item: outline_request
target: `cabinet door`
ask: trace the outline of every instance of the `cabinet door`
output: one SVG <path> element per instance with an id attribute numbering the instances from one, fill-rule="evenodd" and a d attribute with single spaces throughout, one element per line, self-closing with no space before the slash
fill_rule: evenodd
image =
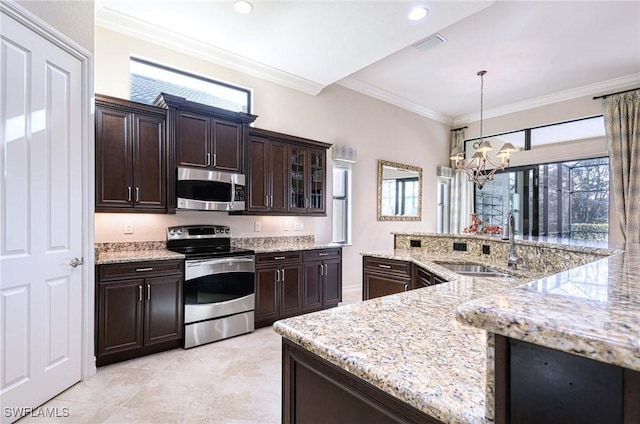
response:
<path id="1" fill-rule="evenodd" d="M 406 291 L 409 289 L 409 279 L 400 279 L 389 276 L 367 272 L 364 272 L 363 300 L 366 300 Z"/>
<path id="2" fill-rule="evenodd" d="M 290 212 L 306 212 L 308 203 L 307 182 L 307 171 L 308 167 L 307 162 L 308 152 L 308 148 L 301 148 L 293 146 L 288 146 L 289 158 L 288 162 L 289 166 L 288 172 L 289 184 L 289 196 L 290 198 L 288 208 Z"/>
<path id="3" fill-rule="evenodd" d="M 250 137 L 248 143 L 248 167 L 247 165 L 248 179 L 247 210 L 252 211 L 267 211 L 269 206 L 269 191 L 270 187 L 269 176 L 269 140 L 264 138 L 254 137 Z"/>
<path id="4" fill-rule="evenodd" d="M 182 275 L 174 275 L 172 276 L 153 277 L 145 279 L 145 296 L 146 300 L 145 309 L 144 332 L 144 342 L 145 346 L 168 341 L 182 339 L 183 319 L 183 298 L 182 294 L 183 280 Z"/>
<path id="5" fill-rule="evenodd" d="M 327 260 L 324 262 L 325 266 L 325 275 L 323 301 L 323 307 L 329 307 L 336 306 L 342 299 L 342 259 L 337 259 L 335 260 Z"/>
<path id="6" fill-rule="evenodd" d="M 309 168 L 310 175 L 309 182 L 309 197 L 308 208 L 310 213 L 324 213 L 326 209 L 326 193 L 325 189 L 326 183 L 326 150 L 309 149 L 309 157 L 310 161 Z"/>
<path id="7" fill-rule="evenodd" d="M 133 158 L 134 191 L 133 195 L 135 208 L 152 209 L 162 210 L 166 209 L 166 180 L 164 122 L 163 118 L 136 114 L 134 118 L 134 141 Z"/>
<path id="8" fill-rule="evenodd" d="M 274 320 L 278 318 L 278 287 L 276 283 L 276 272 L 279 268 L 274 267 L 270 268 L 256 269 L 255 274 L 256 282 L 255 305 L 255 322 Z"/>
<path id="9" fill-rule="evenodd" d="M 301 314 L 303 310 L 302 293 L 303 295 L 302 282 L 302 265 L 283 265 L 282 268 L 280 286 L 280 316 L 282 317 Z"/>
<path id="10" fill-rule="evenodd" d="M 210 147 L 211 141 L 211 119 L 207 116 L 178 111 L 176 118 L 176 160 L 177 166 L 183 166 L 201 168 L 208 168 L 212 163 L 212 157 Z"/>
<path id="11" fill-rule="evenodd" d="M 138 349 L 143 346 L 143 289 L 144 279 L 133 279 L 119 282 L 110 282 L 98 284 L 97 341 L 97 357 L 109 354 Z"/>
<path id="12" fill-rule="evenodd" d="M 96 210 L 99 211 L 103 208 L 114 209 L 130 208 L 133 206 L 132 147 L 131 113 L 99 107 L 95 109 L 96 121 Z"/>
<path id="13" fill-rule="evenodd" d="M 271 141 L 269 145 L 269 171 L 270 201 L 269 205 L 272 212 L 286 212 L 288 204 L 287 188 L 289 183 L 288 176 L 288 165 L 287 161 L 288 153 L 287 145 L 283 143 Z"/>
<path id="14" fill-rule="evenodd" d="M 303 297 L 303 311 L 306 312 L 321 309 L 322 305 L 322 300 L 324 277 L 324 267 L 322 262 L 313 262 L 311 263 L 304 263 L 304 274 Z"/>
<path id="15" fill-rule="evenodd" d="M 228 172 L 234 172 L 243 173 L 242 150 L 242 125 L 237 123 L 218 120 L 212 120 L 213 136 L 213 155 L 211 166 L 215 169 Z"/>

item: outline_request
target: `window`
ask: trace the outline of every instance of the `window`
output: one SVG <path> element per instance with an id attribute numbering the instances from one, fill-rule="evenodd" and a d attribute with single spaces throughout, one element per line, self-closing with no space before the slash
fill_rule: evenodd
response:
<path id="1" fill-rule="evenodd" d="M 344 168 L 341 164 L 344 162 L 334 161 L 333 178 L 333 242 L 347 244 L 351 241 L 351 174 L 351 170 L 345 162 Z"/>
<path id="2" fill-rule="evenodd" d="M 250 112 L 251 106 L 251 91 L 247 89 L 156 64 L 136 58 L 130 58 L 130 100 L 152 105 L 157 96 L 162 92 L 186 98 L 188 100 L 213 106 L 237 112 Z"/>
<path id="3" fill-rule="evenodd" d="M 436 225 L 437 233 L 443 234 L 444 233 L 449 233 L 450 229 L 449 222 L 449 205 L 451 180 L 450 178 L 438 177 L 437 194 L 437 212 L 436 217 L 437 221 Z"/>
<path id="4" fill-rule="evenodd" d="M 504 214 L 511 211 L 514 215 L 516 223 L 516 232 L 523 235 L 544 236 L 601 242 L 608 241 L 609 203 L 609 158 L 597 158 L 544 164 L 511 169 L 496 174 L 492 183 L 487 185 L 481 190 L 476 190 L 475 201 L 475 211 L 485 224 L 503 225 Z"/>

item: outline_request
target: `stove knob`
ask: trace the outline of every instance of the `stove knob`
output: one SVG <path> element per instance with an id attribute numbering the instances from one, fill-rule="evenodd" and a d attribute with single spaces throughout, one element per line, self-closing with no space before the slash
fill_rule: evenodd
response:
<path id="1" fill-rule="evenodd" d="M 181 235 L 183 232 L 183 230 L 181 229 L 177 229 L 179 230 L 176 230 L 177 235 Z"/>
<path id="2" fill-rule="evenodd" d="M 175 230 L 171 229 L 169 232 L 169 233 L 171 236 L 175 235 Z"/>
<path id="3" fill-rule="evenodd" d="M 229 234 L 230 232 L 229 228 L 228 230 L 227 228 L 225 231 L 226 234 Z"/>
<path id="4" fill-rule="evenodd" d="M 215 229 L 215 233 L 218 234 L 222 231 L 219 229 Z"/>

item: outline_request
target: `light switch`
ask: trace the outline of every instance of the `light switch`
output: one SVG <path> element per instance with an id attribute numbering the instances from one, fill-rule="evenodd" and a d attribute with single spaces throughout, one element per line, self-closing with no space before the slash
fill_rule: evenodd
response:
<path id="1" fill-rule="evenodd" d="M 283 230 L 285 231 L 289 231 L 289 227 L 290 227 L 289 221 L 284 221 L 283 224 Z"/>

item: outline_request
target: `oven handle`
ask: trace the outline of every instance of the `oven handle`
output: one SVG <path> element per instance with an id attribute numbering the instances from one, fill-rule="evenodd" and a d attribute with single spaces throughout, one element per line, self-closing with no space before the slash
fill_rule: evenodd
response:
<path id="1" fill-rule="evenodd" d="M 214 265 L 220 263 L 234 263 L 255 262 L 254 257 L 250 256 L 246 257 L 230 257 L 214 259 L 189 260 L 185 261 L 185 267 L 190 267 L 206 265 Z"/>

